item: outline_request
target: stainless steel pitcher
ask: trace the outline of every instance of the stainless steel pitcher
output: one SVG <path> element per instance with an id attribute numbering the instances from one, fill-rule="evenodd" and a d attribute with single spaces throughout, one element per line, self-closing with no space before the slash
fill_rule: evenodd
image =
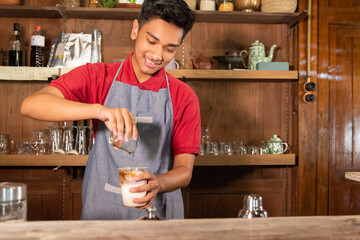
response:
<path id="1" fill-rule="evenodd" d="M 258 195 L 249 195 L 244 198 L 244 205 L 243 209 L 240 210 L 238 214 L 238 218 L 245 218 L 249 219 L 261 217 L 266 218 L 267 216 L 267 212 L 263 209 L 262 204 L 262 197 Z"/>

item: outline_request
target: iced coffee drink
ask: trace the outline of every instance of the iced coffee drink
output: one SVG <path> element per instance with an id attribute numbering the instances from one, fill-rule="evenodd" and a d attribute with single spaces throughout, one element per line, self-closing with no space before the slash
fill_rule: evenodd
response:
<path id="1" fill-rule="evenodd" d="M 146 195 L 146 191 L 133 193 L 129 191 L 130 188 L 144 185 L 148 182 L 145 180 L 137 181 L 137 182 L 133 180 L 133 178 L 142 173 L 147 172 L 147 168 L 141 167 L 128 167 L 124 168 L 119 168 L 120 182 L 122 193 L 123 203 L 125 207 L 134 207 L 143 206 L 146 204 L 144 203 L 140 204 L 132 202 L 134 198 L 142 198 Z"/>

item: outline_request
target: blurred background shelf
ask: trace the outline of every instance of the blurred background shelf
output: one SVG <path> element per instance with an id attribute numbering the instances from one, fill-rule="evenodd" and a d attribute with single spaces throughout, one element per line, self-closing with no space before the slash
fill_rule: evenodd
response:
<path id="1" fill-rule="evenodd" d="M 298 71 L 273 71 L 251 70 L 209 70 L 187 69 L 182 69 L 180 70 L 167 70 L 168 73 L 180 79 L 202 79 L 206 80 L 211 79 L 246 79 L 269 80 L 298 80 Z M 59 75 L 64 74 L 72 70 L 74 68 L 49 68 L 45 67 L 41 68 L 33 67 L 14 67 L 0 66 L 0 80 L 9 80 L 32 81 L 47 81 L 53 75 Z"/>
<path id="2" fill-rule="evenodd" d="M 299 13 L 276 13 L 254 12 L 248 12 L 234 11 L 230 12 L 210 11 L 206 11 L 194 10 L 196 22 L 230 23 L 244 23 L 267 24 L 286 24 L 290 27 L 297 24 L 301 19 L 307 16 L 307 12 L 306 11 Z M 69 18 L 86 19 L 102 19 L 125 20 L 132 20 L 137 18 L 141 10 L 137 8 L 89 8 L 82 7 L 78 8 L 65 8 L 65 12 Z M 36 18 L 62 18 L 56 7 L 27 6 L 0 6 L 0 17 Z"/>
<path id="3" fill-rule="evenodd" d="M 212 155 L 200 156 L 196 157 L 195 162 L 195 166 L 246 166 L 265 165 L 269 166 L 276 165 L 295 165 L 295 154 L 280 154 L 278 155 L 269 154 L 265 155 L 221 155 L 216 156 Z M 0 166 L 72 166 L 85 166 L 89 155 L 0 155 Z"/>

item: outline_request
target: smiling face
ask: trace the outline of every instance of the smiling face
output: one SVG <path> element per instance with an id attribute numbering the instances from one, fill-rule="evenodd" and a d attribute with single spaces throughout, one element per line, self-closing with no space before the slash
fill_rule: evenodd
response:
<path id="1" fill-rule="evenodd" d="M 175 56 L 177 51 L 180 46 L 183 35 L 183 29 L 167 22 L 159 18 L 155 18 L 145 23 L 139 30 L 139 25 L 137 20 L 134 20 L 131 34 L 131 38 L 135 41 L 135 50 L 132 59 L 132 64 L 137 78 L 140 83 L 146 81 L 154 74 L 169 63 Z"/>

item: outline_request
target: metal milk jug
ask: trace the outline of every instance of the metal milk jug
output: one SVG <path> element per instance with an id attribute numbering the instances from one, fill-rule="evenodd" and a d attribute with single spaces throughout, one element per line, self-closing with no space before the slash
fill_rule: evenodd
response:
<path id="1" fill-rule="evenodd" d="M 22 183 L 14 182 L 0 182 L 0 221 L 27 221 L 27 188 L 26 184 Z"/>
<path id="2" fill-rule="evenodd" d="M 263 43 L 259 42 L 259 40 L 254 41 L 249 48 L 249 54 L 248 65 L 248 69 L 255 70 L 256 70 L 256 64 L 259 62 L 271 62 L 273 57 L 274 50 L 276 46 L 276 44 L 272 45 L 270 51 L 269 55 L 266 58 L 265 53 L 265 48 Z"/>
<path id="3" fill-rule="evenodd" d="M 260 195 L 256 195 L 255 194 L 247 196 L 244 199 L 244 205 L 243 209 L 240 210 L 238 214 L 238 218 L 245 218 L 249 219 L 256 218 L 260 217 L 265 218 L 268 216 L 266 211 L 263 209 L 262 204 L 262 198 Z"/>

